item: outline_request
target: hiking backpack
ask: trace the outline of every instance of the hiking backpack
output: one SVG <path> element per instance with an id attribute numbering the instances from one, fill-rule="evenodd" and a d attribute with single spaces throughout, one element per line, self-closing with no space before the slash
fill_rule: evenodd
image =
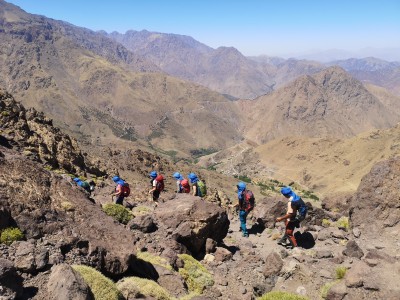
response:
<path id="1" fill-rule="evenodd" d="M 190 193 L 190 185 L 188 180 L 186 179 L 184 179 L 180 181 L 181 188 L 181 192 L 184 193 Z"/>
<path id="2" fill-rule="evenodd" d="M 128 183 L 124 182 L 121 186 L 121 195 L 124 197 L 128 197 L 130 194 L 130 187 Z"/>
<path id="3" fill-rule="evenodd" d="M 199 196 L 202 197 L 206 196 L 207 192 L 207 190 L 206 185 L 204 181 L 199 180 L 197 183 L 198 193 Z"/>
<path id="4" fill-rule="evenodd" d="M 243 197 L 243 201 L 241 207 L 241 208 L 247 212 L 249 212 L 254 209 L 255 203 L 255 198 L 253 193 L 249 190 L 244 190 L 242 193 Z"/>
<path id="5" fill-rule="evenodd" d="M 87 191 L 90 192 L 91 190 L 90 191 L 90 186 L 88 182 L 84 181 L 83 180 L 80 184 L 81 187 Z"/>
<path id="6" fill-rule="evenodd" d="M 306 217 L 308 209 L 307 205 L 300 199 L 302 203 L 301 204 L 299 208 L 297 210 L 297 214 L 296 219 L 299 221 L 303 221 Z"/>
<path id="7" fill-rule="evenodd" d="M 156 182 L 156 190 L 160 192 L 164 190 L 164 178 L 161 174 L 159 175 L 155 178 Z"/>

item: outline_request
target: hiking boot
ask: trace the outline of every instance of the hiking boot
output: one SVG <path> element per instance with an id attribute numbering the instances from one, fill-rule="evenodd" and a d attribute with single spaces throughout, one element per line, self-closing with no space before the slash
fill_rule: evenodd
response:
<path id="1" fill-rule="evenodd" d="M 286 249 L 294 249 L 295 247 L 291 244 L 290 243 L 285 245 L 284 245 Z"/>
<path id="2" fill-rule="evenodd" d="M 288 243 L 285 241 L 279 240 L 277 243 L 277 244 L 285 247 L 291 244 L 289 243 Z"/>
<path id="3" fill-rule="evenodd" d="M 285 246 L 288 245 L 287 238 L 287 236 L 285 235 L 276 243 L 279 245 Z"/>
<path id="4" fill-rule="evenodd" d="M 248 238 L 249 236 L 249 234 L 245 233 L 244 234 L 243 232 L 242 237 L 244 237 Z"/>

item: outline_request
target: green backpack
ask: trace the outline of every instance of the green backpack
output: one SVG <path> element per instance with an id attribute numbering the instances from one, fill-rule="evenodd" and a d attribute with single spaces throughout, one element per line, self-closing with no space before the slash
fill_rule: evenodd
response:
<path id="1" fill-rule="evenodd" d="M 199 180 L 197 183 L 197 186 L 199 190 L 199 195 L 200 197 L 204 197 L 207 193 L 207 190 L 206 185 L 203 181 Z"/>
<path id="2" fill-rule="evenodd" d="M 89 192 L 91 191 L 89 183 L 85 181 L 82 181 L 81 185 L 80 186 L 85 189 L 85 190 Z"/>

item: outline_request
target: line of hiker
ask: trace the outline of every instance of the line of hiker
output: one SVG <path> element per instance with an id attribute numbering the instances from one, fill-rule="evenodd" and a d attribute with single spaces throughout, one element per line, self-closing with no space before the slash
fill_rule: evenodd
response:
<path id="1" fill-rule="evenodd" d="M 305 219 L 307 212 L 307 206 L 301 198 L 289 187 L 283 187 L 280 192 L 288 200 L 286 214 L 280 217 L 276 218 L 276 222 L 285 221 L 285 232 L 278 244 L 290 249 L 297 247 L 297 242 L 294 234 L 295 228 L 300 228 L 300 222 Z M 236 187 L 237 189 L 237 196 L 238 202 L 230 207 L 238 208 L 239 212 L 240 228 L 243 237 L 248 237 L 249 235 L 246 223 L 248 214 L 254 209 L 255 203 L 255 198 L 253 192 L 249 190 L 244 182 L 239 182 Z M 203 197 L 207 194 L 207 190 L 205 181 L 200 179 L 195 173 L 188 174 L 188 179 L 184 178 L 181 173 L 175 172 L 172 176 L 176 181 L 176 193 L 189 193 L 195 196 Z M 150 179 L 150 189 L 148 193 L 157 206 L 160 194 L 164 189 L 164 176 L 154 171 L 149 172 Z M 130 185 L 118 176 L 111 178 L 116 185 L 115 190 L 112 194 L 113 202 L 122 205 L 125 198 L 130 195 Z M 95 188 L 95 184 L 93 180 L 87 181 L 82 180 L 76 176 L 73 180 L 76 184 L 84 189 L 90 195 Z"/>

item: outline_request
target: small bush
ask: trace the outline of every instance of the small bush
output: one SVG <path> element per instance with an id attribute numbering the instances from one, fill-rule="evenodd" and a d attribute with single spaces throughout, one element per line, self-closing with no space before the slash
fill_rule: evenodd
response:
<path id="1" fill-rule="evenodd" d="M 127 224 L 132 218 L 132 216 L 131 212 L 121 205 L 120 204 L 108 203 L 103 206 L 103 211 L 108 215 L 113 217 L 114 219 L 123 224 Z"/>
<path id="2" fill-rule="evenodd" d="M 151 264 L 160 266 L 172 271 L 173 269 L 171 265 L 167 262 L 167 260 L 159 256 L 152 254 L 148 252 L 144 252 L 138 251 L 136 254 L 137 258 L 138 258 L 147 262 L 151 263 Z"/>
<path id="3" fill-rule="evenodd" d="M 338 267 L 338 269 L 337 267 L 335 271 L 336 275 L 336 279 L 340 279 L 344 278 L 345 275 L 347 271 L 347 268 L 345 267 Z"/>
<path id="4" fill-rule="evenodd" d="M 73 265 L 72 268 L 80 274 L 88 285 L 92 292 L 96 300 L 120 300 L 124 299 L 122 295 L 112 280 L 106 277 L 102 274 L 93 268 L 87 266 L 81 265 Z"/>
<path id="5" fill-rule="evenodd" d="M 344 216 L 343 216 L 336 222 L 336 226 L 339 228 L 343 228 L 346 231 L 348 231 L 350 227 L 349 222 L 349 218 Z"/>
<path id="6" fill-rule="evenodd" d="M 298 295 L 286 292 L 280 291 L 271 291 L 256 299 L 259 300 L 308 300 L 308 298 Z"/>
<path id="7" fill-rule="evenodd" d="M 213 278 L 209 271 L 199 262 L 191 256 L 186 254 L 180 254 L 179 257 L 184 261 L 184 267 L 179 269 L 179 273 L 184 279 L 187 285 L 190 292 L 194 292 L 200 294 L 203 292 L 204 288 L 208 286 L 213 286 L 214 282 Z"/>
<path id="8" fill-rule="evenodd" d="M 0 241 L 2 243 L 7 245 L 11 245 L 14 241 L 22 240 L 24 237 L 23 233 L 22 232 L 19 228 L 15 228 L 11 227 L 5 229 L 1 232 Z"/>

